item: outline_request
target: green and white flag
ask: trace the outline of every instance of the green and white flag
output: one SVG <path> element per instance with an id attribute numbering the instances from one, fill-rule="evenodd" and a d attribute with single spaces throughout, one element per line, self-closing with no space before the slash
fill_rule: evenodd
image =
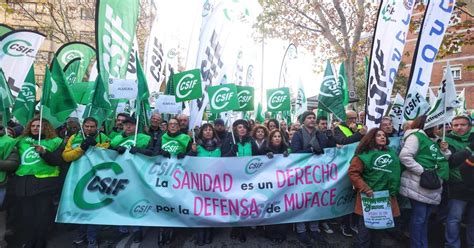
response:
<path id="1" fill-rule="evenodd" d="M 140 132 L 144 131 L 145 126 L 149 126 L 149 118 L 147 114 L 151 111 L 149 100 L 150 95 L 146 78 L 139 60 L 138 59 L 136 63 L 137 69 L 138 93 L 136 103 L 136 116 L 139 117 L 138 130 Z M 137 53 L 135 57 L 138 57 Z"/>
<path id="2" fill-rule="evenodd" d="M 35 110 L 36 92 L 36 85 L 35 78 L 34 65 L 32 65 L 25 80 L 23 84 L 20 92 L 15 101 L 12 112 L 13 116 L 17 119 L 20 124 L 24 126 L 34 117 Z"/>
<path id="3" fill-rule="evenodd" d="M 73 85 L 78 82 L 82 82 L 81 81 L 78 77 L 78 70 L 80 69 L 81 65 L 81 58 L 77 57 L 69 62 L 64 68 L 63 70 L 65 75 L 66 80 L 69 86 Z"/>
<path id="4" fill-rule="evenodd" d="M 458 96 L 458 100 L 460 104 L 460 107 L 458 108 L 456 108 L 455 113 L 456 116 L 463 115 L 468 115 L 466 104 L 465 93 L 465 88 L 463 88 L 463 89 Z"/>
<path id="5" fill-rule="evenodd" d="M 13 30 L 13 28 L 9 26 L 4 24 L 0 24 L 0 36 L 4 35 L 4 34 L 9 32 Z"/>
<path id="6" fill-rule="evenodd" d="M 289 88 L 285 87 L 283 88 L 269 89 L 266 91 L 267 99 L 267 111 L 273 112 L 284 111 L 289 111 L 291 110 L 290 97 Z"/>
<path id="7" fill-rule="evenodd" d="M 392 123 L 395 130 L 400 131 L 401 131 L 401 127 L 403 122 L 403 110 L 404 100 L 402 96 L 398 93 L 397 94 L 392 105 L 389 115 L 392 119 Z"/>
<path id="8" fill-rule="evenodd" d="M 240 108 L 239 102 L 237 98 L 237 87 L 233 84 L 224 84 L 222 85 L 212 86 L 208 88 L 208 93 L 210 101 L 210 107 L 211 113 L 218 113 L 226 111 L 235 110 Z"/>
<path id="9" fill-rule="evenodd" d="M 425 124 L 425 129 L 436 126 L 441 125 L 445 123 L 450 123 L 455 115 L 455 109 L 461 105 L 457 97 L 454 81 L 452 75 L 451 69 L 448 63 L 444 77 L 444 78 L 440 85 L 440 89 L 438 91 L 438 97 L 436 102 L 429 112 Z"/>
<path id="10" fill-rule="evenodd" d="M 96 30 L 97 54 L 99 74 L 103 83 L 108 83 L 110 78 L 117 79 L 124 79 L 126 75 L 130 53 L 135 35 L 139 9 L 139 0 L 97 0 L 96 19 Z"/>
<path id="11" fill-rule="evenodd" d="M 341 63 L 339 71 L 338 80 L 338 81 L 341 86 L 343 93 L 343 103 L 344 107 L 348 105 L 349 103 L 349 93 L 347 79 L 347 75 L 345 69 L 344 63 Z"/>
<path id="12" fill-rule="evenodd" d="M 254 88 L 249 86 L 236 86 L 237 88 L 237 97 L 239 102 L 240 108 L 236 110 L 238 111 L 250 111 L 254 110 Z"/>
<path id="13" fill-rule="evenodd" d="M 265 114 L 263 110 L 262 104 L 260 103 L 258 103 L 258 107 L 257 107 L 255 119 L 260 123 L 261 123 L 262 125 L 265 120 Z"/>
<path id="14" fill-rule="evenodd" d="M 295 104 L 295 115 L 298 116 L 305 112 L 308 108 L 307 107 L 307 100 L 305 92 L 303 83 L 301 77 L 299 77 L 298 84 L 298 90 L 296 99 Z"/>
<path id="15" fill-rule="evenodd" d="M 2 124 L 7 127 L 7 123 L 10 119 L 10 108 L 13 104 L 13 97 L 11 93 L 10 89 L 6 80 L 2 69 L 0 67 L 0 95 L 1 99 L 0 104 L 0 111 L 2 114 Z"/>
<path id="16" fill-rule="evenodd" d="M 332 66 L 328 60 L 327 63 L 324 75 L 323 81 L 321 84 L 320 91 L 318 99 L 318 108 L 323 110 L 327 112 L 332 112 L 335 116 L 337 118 L 341 120 L 345 120 L 346 116 L 344 107 L 343 103 L 344 97 L 343 90 L 340 83 L 336 81 L 333 73 Z"/>
<path id="17" fill-rule="evenodd" d="M 57 59 L 53 59 L 51 73 L 49 71 L 47 67 L 42 92 L 41 104 L 45 107 L 49 108 L 51 115 L 55 117 L 61 122 L 65 121 L 73 111 L 77 109 L 77 104 L 75 100 L 73 95 L 70 90 L 67 83 L 62 69 L 58 63 Z"/>
<path id="18" fill-rule="evenodd" d="M 96 55 L 96 50 L 90 45 L 86 43 L 80 42 L 74 41 L 76 42 L 70 42 L 63 45 L 58 49 L 55 55 L 61 68 L 63 68 L 65 72 L 66 78 L 70 83 L 71 81 L 70 75 L 74 75 L 74 82 L 82 82 L 83 78 L 86 73 L 89 66 L 93 59 Z M 77 62 L 72 65 L 72 61 L 79 61 L 79 64 L 76 64 Z"/>
<path id="19" fill-rule="evenodd" d="M 202 97 L 201 73 L 199 69 L 193 69 L 185 72 L 177 73 L 173 75 L 173 81 L 176 85 L 175 88 L 175 92 L 176 102 L 180 102 L 197 99 Z"/>
<path id="20" fill-rule="evenodd" d="M 102 77 L 97 77 L 94 86 L 94 91 L 92 95 L 92 99 L 91 104 L 89 104 L 84 114 L 84 118 L 87 117 L 93 117 L 100 123 L 107 119 L 110 112 L 114 113 L 115 112 L 110 100 L 109 99 L 107 88 L 107 83 L 102 82 Z"/>
<path id="21" fill-rule="evenodd" d="M 434 106 L 436 103 L 437 97 L 433 91 L 432 88 L 428 88 L 429 94 L 429 102 L 430 106 Z"/>

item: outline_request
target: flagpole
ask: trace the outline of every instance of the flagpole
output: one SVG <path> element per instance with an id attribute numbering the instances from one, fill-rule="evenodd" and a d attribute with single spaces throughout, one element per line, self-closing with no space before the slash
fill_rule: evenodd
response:
<path id="1" fill-rule="evenodd" d="M 237 145 L 236 142 L 236 141 L 233 128 L 233 122 L 234 122 L 231 117 L 231 126 L 230 124 L 231 128 L 231 133 L 233 141 L 234 144 Z M 237 157 L 238 155 L 238 150 L 236 153 Z"/>
<path id="2" fill-rule="evenodd" d="M 135 113 L 136 113 L 136 124 L 135 133 L 134 140 L 134 144 L 136 147 L 137 133 L 138 135 L 139 120 L 140 116 L 141 106 L 138 106 L 138 107 Z M 137 102 L 141 103 L 141 101 L 137 101 Z"/>
<path id="3" fill-rule="evenodd" d="M 42 127 L 43 111 L 43 106 L 40 101 L 40 122 L 39 129 L 38 144 L 40 147 L 41 143 Z"/>
<path id="4" fill-rule="evenodd" d="M 81 132 L 83 137 L 83 139 L 85 139 L 85 135 L 82 125 L 81 120 L 79 124 Z M 78 120 L 80 120 L 77 110 L 76 108 L 75 112 L 78 117 Z"/>

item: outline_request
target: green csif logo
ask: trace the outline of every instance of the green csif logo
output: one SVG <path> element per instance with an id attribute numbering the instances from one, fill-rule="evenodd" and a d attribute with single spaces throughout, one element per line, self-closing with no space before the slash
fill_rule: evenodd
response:
<path id="1" fill-rule="evenodd" d="M 393 159 L 389 154 L 384 154 L 375 159 L 374 165 L 377 167 L 382 168 L 383 168 L 392 163 Z"/>
<path id="2" fill-rule="evenodd" d="M 69 63 L 71 61 L 76 58 L 84 58 L 84 54 L 81 51 L 77 50 L 72 50 L 65 52 L 61 57 L 61 62 L 65 65 Z"/>
<path id="3" fill-rule="evenodd" d="M 280 108 L 288 97 L 284 90 L 278 90 L 274 92 L 269 96 L 268 104 L 268 108 L 271 110 L 275 110 Z"/>
<path id="4" fill-rule="evenodd" d="M 120 192 L 124 191 L 129 181 L 128 179 L 123 179 L 108 177 L 101 178 L 100 176 L 96 175 L 97 171 L 112 170 L 116 176 L 122 174 L 123 170 L 120 165 L 114 162 L 107 162 L 96 165 L 79 180 L 74 190 L 73 200 L 77 207 L 86 210 L 93 210 L 101 208 L 111 204 L 114 200 L 113 198 L 117 196 Z M 103 200 L 96 202 L 88 202 L 84 196 L 85 193 L 94 194 L 100 194 L 103 196 Z"/>
<path id="5" fill-rule="evenodd" d="M 172 81 L 177 82 L 175 90 L 176 94 L 176 101 L 179 102 L 183 102 L 183 101 L 196 99 L 202 96 L 201 80 L 200 69 L 195 69 L 193 70 L 187 71 L 175 74 Z"/>
<path id="6" fill-rule="evenodd" d="M 230 102 L 230 100 L 233 96 L 234 93 L 232 92 L 230 88 L 226 87 L 222 87 L 222 88 L 217 90 L 212 97 L 210 102 L 211 106 L 214 110 L 221 110 L 225 108 Z"/>
<path id="7" fill-rule="evenodd" d="M 3 49 L 2 49 L 4 53 L 13 57 L 21 57 L 25 56 L 32 57 L 35 50 L 31 47 L 32 45 L 31 43 L 25 40 L 20 39 L 16 39 L 7 42 L 4 44 Z"/>
<path id="8" fill-rule="evenodd" d="M 245 167 L 245 172 L 246 174 L 251 175 L 255 173 L 262 167 L 263 167 L 264 163 L 262 162 L 260 158 L 254 158 L 250 160 Z"/>

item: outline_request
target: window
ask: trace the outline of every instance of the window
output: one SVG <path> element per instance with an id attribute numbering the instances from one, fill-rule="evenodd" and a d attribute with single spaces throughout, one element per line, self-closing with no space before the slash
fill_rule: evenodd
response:
<path id="1" fill-rule="evenodd" d="M 451 15 L 449 24 L 448 25 L 449 27 L 452 26 L 456 25 L 460 23 L 461 23 L 461 16 L 459 15 L 454 14 L 452 15 Z"/>
<path id="2" fill-rule="evenodd" d="M 14 19 L 23 19 L 28 15 L 34 15 L 36 14 L 36 10 L 37 4 L 35 3 L 11 3 L 10 6 L 13 10 L 14 15 Z"/>
<path id="3" fill-rule="evenodd" d="M 84 20 L 93 20 L 95 18 L 94 13 L 95 12 L 91 9 L 87 8 L 82 8 L 81 11 L 81 19 Z"/>
<path id="4" fill-rule="evenodd" d="M 452 77 L 453 75 L 453 80 L 461 80 L 462 78 L 462 65 L 452 65 L 451 67 Z M 446 66 L 444 66 L 443 69 L 443 75 L 446 71 Z"/>
<path id="5" fill-rule="evenodd" d="M 96 40 L 95 39 L 95 34 L 94 32 L 86 31 L 80 31 L 80 40 L 83 41 L 87 42 L 92 41 Z"/>
<path id="6" fill-rule="evenodd" d="M 450 41 L 452 42 L 446 46 L 447 45 L 443 45 L 443 48 L 453 54 L 462 52 L 462 48 L 461 41 L 459 38 L 454 38 Z"/>

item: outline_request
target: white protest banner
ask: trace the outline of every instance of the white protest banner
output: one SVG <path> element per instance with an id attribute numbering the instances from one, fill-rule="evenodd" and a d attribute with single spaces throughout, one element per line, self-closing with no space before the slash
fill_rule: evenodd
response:
<path id="1" fill-rule="evenodd" d="M 433 66 L 435 60 L 440 46 L 449 23 L 452 12 L 454 8 L 455 2 L 454 0 L 449 0 L 445 1 L 428 1 L 427 8 L 424 16 L 423 23 L 421 28 L 417 46 L 413 59 L 412 67 L 408 82 L 409 82 L 409 87 L 407 92 L 407 96 L 405 100 L 404 115 L 405 120 L 410 120 L 414 119 L 421 114 L 419 102 L 416 99 L 418 94 L 422 98 L 426 98 L 431 78 Z M 414 110 L 409 104 L 414 105 Z"/>
<path id="2" fill-rule="evenodd" d="M 372 229 L 385 229 L 394 227 L 394 223 L 391 206 L 389 193 L 388 189 L 384 191 L 377 191 L 373 192 L 373 197 L 369 197 L 365 194 L 361 193 L 362 206 L 363 212 L 364 223 L 367 228 Z"/>
<path id="3" fill-rule="evenodd" d="M 109 83 L 109 98 L 112 99 L 135 99 L 137 95 L 138 91 L 137 84 L 136 80 L 122 79 L 111 79 Z"/>
<path id="4" fill-rule="evenodd" d="M 175 97 L 176 96 L 168 95 L 161 95 L 157 98 L 156 103 L 156 108 L 160 113 L 175 114 L 180 114 L 182 111 L 182 103 L 177 103 Z"/>
<path id="5" fill-rule="evenodd" d="M 414 1 L 392 1 L 386 0 L 381 2 L 372 46 L 367 85 L 366 114 L 366 124 L 369 129 L 379 126 L 383 116 L 387 109 L 400 61 L 401 61 L 410 22 Z"/>
<path id="6" fill-rule="evenodd" d="M 20 91 L 28 73 L 35 60 L 36 55 L 45 38 L 44 34 L 35 31 L 25 30 L 13 30 L 0 37 L 0 67 L 3 71 L 5 77 L 14 97 L 16 97 Z"/>

